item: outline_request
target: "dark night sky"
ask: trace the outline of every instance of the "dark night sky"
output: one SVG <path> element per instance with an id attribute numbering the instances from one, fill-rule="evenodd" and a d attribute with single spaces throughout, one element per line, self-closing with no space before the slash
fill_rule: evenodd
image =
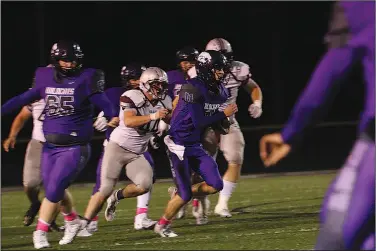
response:
<path id="1" fill-rule="evenodd" d="M 237 117 L 241 125 L 246 126 L 281 123 L 285 122 L 292 107 L 319 59 L 326 49 L 322 42 L 327 27 L 331 6 L 331 2 L 230 2 L 83 2 L 79 3 L 67 2 L 45 2 L 38 4 L 31 2 L 2 2 L 2 102 L 26 90 L 30 85 L 35 68 L 47 62 L 51 45 L 59 39 L 69 38 L 77 41 L 85 52 L 85 66 L 102 68 L 106 73 L 109 86 L 117 85 L 121 66 L 134 60 L 144 63 L 149 66 L 158 66 L 167 71 L 175 67 L 175 52 L 182 47 L 190 45 L 202 50 L 210 39 L 222 36 L 232 44 L 236 59 L 249 64 L 254 78 L 261 86 L 264 95 L 263 116 L 256 121 L 248 117 L 247 110 L 250 100 L 246 92 L 242 91 L 238 99 L 240 110 Z M 331 121 L 340 120 L 357 120 L 362 103 L 362 93 L 361 74 L 355 70 L 349 82 L 345 85 L 326 119 Z M 3 119 L 2 128 L 3 135 L 7 135 L 12 117 L 8 116 Z M 30 133 L 28 128 L 22 135 Z"/>

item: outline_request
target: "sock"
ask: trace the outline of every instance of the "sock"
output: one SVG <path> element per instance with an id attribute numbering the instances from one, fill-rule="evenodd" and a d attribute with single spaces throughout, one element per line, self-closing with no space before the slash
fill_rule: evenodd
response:
<path id="1" fill-rule="evenodd" d="M 137 197 L 137 208 L 146 208 L 146 209 L 148 208 L 148 204 L 150 200 L 151 195 L 151 191 L 150 191 L 146 193 Z"/>
<path id="2" fill-rule="evenodd" d="M 148 208 L 139 208 L 138 206 L 136 213 L 136 215 L 143 214 L 147 214 L 148 210 Z"/>
<path id="3" fill-rule="evenodd" d="M 49 228 L 50 224 L 40 219 L 38 219 L 38 224 L 37 222 L 36 230 L 40 230 L 44 232 L 48 232 L 49 230 Z"/>
<path id="4" fill-rule="evenodd" d="M 117 191 L 115 195 L 117 199 L 117 200 L 121 200 L 125 198 L 124 197 L 122 190 L 123 192 L 123 189 L 121 189 Z"/>
<path id="5" fill-rule="evenodd" d="M 159 225 L 167 225 L 171 224 L 171 220 L 168 220 L 164 217 L 162 217 L 158 222 Z"/>
<path id="6" fill-rule="evenodd" d="M 199 200 L 197 199 L 193 199 L 192 202 L 192 206 L 194 207 L 198 207 L 199 205 Z"/>
<path id="7" fill-rule="evenodd" d="M 234 183 L 229 181 L 223 180 L 224 186 L 223 184 L 223 188 L 220 192 L 218 204 L 223 206 L 227 207 L 228 203 L 228 201 L 230 198 L 233 192 L 236 187 L 237 183 Z"/>
<path id="8" fill-rule="evenodd" d="M 78 216 L 76 212 L 74 211 L 72 211 L 72 212 L 68 214 L 64 213 L 62 213 L 64 217 L 64 220 L 67 221 L 71 221 L 75 220 Z"/>
<path id="9" fill-rule="evenodd" d="M 99 219 L 98 215 L 94 217 L 91 221 L 98 221 L 98 217 Z"/>

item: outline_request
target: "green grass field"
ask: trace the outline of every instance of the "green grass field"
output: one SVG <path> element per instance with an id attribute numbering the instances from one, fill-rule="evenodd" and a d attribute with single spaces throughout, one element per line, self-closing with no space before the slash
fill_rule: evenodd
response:
<path id="1" fill-rule="evenodd" d="M 58 241 L 61 237 L 61 233 L 49 233 L 49 240 L 54 249 L 77 250 L 140 250 L 144 249 L 167 250 L 188 250 L 223 249 L 230 250 L 249 249 L 290 250 L 294 249 L 305 250 L 313 248 L 318 230 L 318 216 L 323 196 L 330 181 L 334 177 L 333 173 L 320 175 L 289 176 L 242 179 L 230 203 L 233 213 L 233 217 L 229 219 L 223 219 L 211 214 L 209 225 L 197 226 L 188 207 L 188 217 L 182 220 L 178 220 L 173 223 L 173 228 L 180 236 L 175 238 L 161 238 L 151 231 L 135 231 L 132 226 L 136 203 L 135 199 L 124 200 L 118 205 L 117 218 L 111 222 L 106 222 L 101 212 L 100 216 L 100 224 L 99 231 L 89 238 L 77 237 L 72 244 L 60 247 Z M 26 227 L 22 226 L 23 215 L 29 205 L 23 192 L 2 192 L 2 204 L 1 249 L 6 250 L 32 250 L 32 236 L 35 226 Z M 150 218 L 157 219 L 161 216 L 168 199 L 167 189 L 172 183 L 156 183 L 153 191 L 149 214 Z M 91 187 L 73 187 L 71 190 L 74 196 L 78 212 L 82 214 L 88 201 L 91 191 Z M 217 202 L 217 195 L 212 195 L 211 200 L 211 211 Z M 62 224 L 62 217 L 58 216 L 58 222 Z"/>

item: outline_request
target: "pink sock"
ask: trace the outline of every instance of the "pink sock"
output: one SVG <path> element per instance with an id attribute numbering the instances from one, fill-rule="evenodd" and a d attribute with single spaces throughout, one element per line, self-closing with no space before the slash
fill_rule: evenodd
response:
<path id="1" fill-rule="evenodd" d="M 76 219 L 77 217 L 77 213 L 73 211 L 71 213 L 67 214 L 63 214 L 64 216 L 64 220 L 67 221 L 72 221 Z"/>
<path id="2" fill-rule="evenodd" d="M 171 224 L 171 221 L 166 219 L 167 218 L 163 217 L 159 220 L 158 224 L 161 225 L 167 225 Z"/>
<path id="3" fill-rule="evenodd" d="M 38 219 L 38 224 L 37 222 L 36 230 L 40 230 L 44 232 L 48 232 L 49 230 L 49 228 L 50 224 L 49 224 L 44 221 L 40 219 Z"/>
<path id="4" fill-rule="evenodd" d="M 192 204 L 193 207 L 198 207 L 199 205 L 199 200 L 197 199 L 193 199 Z"/>
<path id="5" fill-rule="evenodd" d="M 143 214 L 143 213 L 147 213 L 148 212 L 148 208 L 137 208 L 136 213 L 136 215 Z"/>
<path id="6" fill-rule="evenodd" d="M 94 219 L 93 217 L 91 221 L 98 221 L 98 217 L 99 219 L 98 215 L 94 217 Z"/>

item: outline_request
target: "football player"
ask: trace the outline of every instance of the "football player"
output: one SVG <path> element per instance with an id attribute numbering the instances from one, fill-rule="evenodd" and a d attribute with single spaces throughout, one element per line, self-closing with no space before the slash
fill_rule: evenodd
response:
<path id="1" fill-rule="evenodd" d="M 119 201 L 125 198 L 137 197 L 146 193 L 150 190 L 153 183 L 153 168 L 143 153 L 147 150 L 149 140 L 158 129 L 158 125 L 162 119 L 169 123 L 172 102 L 167 93 L 167 75 L 162 69 L 155 67 L 150 67 L 143 72 L 140 78 L 139 89 L 135 89 L 129 90 L 123 93 L 120 98 L 120 124 L 111 134 L 103 156 L 100 179 L 100 186 L 97 193 L 93 195 L 87 207 L 84 219 L 87 223 L 98 214 L 104 203 L 108 198 L 105 213 L 106 219 L 112 219 L 117 205 Z M 118 178 L 123 167 L 125 167 L 127 177 L 133 182 L 124 188 L 112 193 Z M 137 215 L 145 213 L 145 209 Z"/>
<path id="2" fill-rule="evenodd" d="M 218 215 L 222 217 L 231 217 L 228 207 L 228 202 L 236 186 L 240 176 L 244 155 L 244 148 L 245 144 L 243 136 L 238 123 L 233 115 L 230 119 L 231 123 L 229 134 L 221 135 L 218 140 L 214 130 L 207 130 L 203 143 L 205 149 L 215 158 L 217 157 L 218 145 L 228 163 L 227 169 L 223 177 L 223 181 L 224 185 L 222 190 L 219 195 L 219 199 L 214 211 Z M 262 92 L 259 86 L 251 77 L 249 66 L 245 63 L 233 60 L 233 51 L 229 42 L 222 38 L 215 38 L 208 42 L 206 46 L 206 50 L 213 50 L 222 52 L 228 58 L 230 69 L 223 82 L 229 93 L 229 97 L 225 104 L 232 104 L 236 103 L 238 92 L 240 87 L 244 87 L 250 94 L 253 102 L 248 109 L 251 117 L 256 118 L 260 117 L 262 113 Z M 193 67 L 189 72 L 190 76 L 195 76 L 195 69 Z"/>
<path id="3" fill-rule="evenodd" d="M 33 235 L 33 242 L 36 249 L 50 247 L 47 237 L 47 232 L 56 212 L 61 204 L 61 209 L 64 215 L 65 223 L 65 230 L 63 238 L 59 242 L 60 246 L 70 243 L 81 227 L 81 223 L 71 203 L 65 203 L 64 196 L 66 196 L 65 191 L 85 166 L 90 156 L 90 141 L 93 133 L 92 116 L 92 103 L 104 111 L 106 117 L 112 118 L 116 113 L 103 91 L 105 82 L 103 71 L 89 68 L 84 69 L 82 64 L 83 54 L 79 45 L 71 41 L 60 41 L 52 47 L 55 60 L 54 67 L 41 67 L 36 70 L 35 77 L 35 86 L 28 91 L 11 99 L 2 106 L 2 115 L 8 114 L 18 108 L 37 100 L 44 99 L 46 104 L 43 125 L 43 131 L 46 141 L 43 145 L 41 167 L 45 194 L 45 198 L 41 205 L 38 223 Z M 118 123 L 118 119 L 112 119 L 108 125 L 114 126 Z"/>
<path id="4" fill-rule="evenodd" d="M 116 87 L 110 88 L 105 91 L 110 100 L 113 102 L 117 109 L 119 109 L 119 100 L 121 96 L 126 90 L 139 89 L 140 77 L 142 73 L 146 70 L 146 66 L 135 63 L 131 63 L 122 67 L 120 75 L 121 79 L 121 87 Z M 137 197 L 137 208 L 134 226 L 136 230 L 145 229 L 155 225 L 156 222 L 147 217 L 148 205 L 150 198 L 151 191 Z M 114 128 L 108 128 L 106 118 L 103 117 L 103 112 L 101 112 L 94 124 L 95 128 L 99 131 L 106 131 L 106 138 L 103 143 L 103 149 L 98 164 L 96 172 L 96 183 L 91 194 L 93 195 L 99 191 L 101 170 L 103 156 L 105 147 L 108 143 L 111 134 Z M 98 216 L 95 216 L 90 222 L 86 228 L 89 233 L 86 232 L 84 228 L 77 236 L 89 236 L 98 229 Z M 148 150 L 143 154 L 154 170 L 154 162 Z M 112 221 L 115 216 L 115 211 L 111 214 L 105 214 L 106 221 Z"/>
<path id="5" fill-rule="evenodd" d="M 23 182 L 24 190 L 31 204 L 24 216 L 24 225 L 27 226 L 31 225 L 34 221 L 35 217 L 39 211 L 41 203 L 39 197 L 40 186 L 42 185 L 42 177 L 40 167 L 41 156 L 43 144 L 45 140 L 42 129 L 43 125 L 43 117 L 42 113 L 46 104 L 43 99 L 41 99 L 23 107 L 16 117 L 13 122 L 7 139 L 3 143 L 4 150 L 8 153 L 10 148 L 14 149 L 18 134 L 22 129 L 27 120 L 33 117 L 33 126 L 32 137 L 28 144 L 26 151 L 23 172 Z M 64 227 L 57 227 L 55 220 L 51 223 L 50 228 L 57 231 L 64 231 Z M 51 62 L 53 62 L 53 53 L 50 58 Z M 50 64 L 46 67 L 53 67 L 53 64 Z M 59 215 L 57 211 L 56 216 Z"/>
<path id="6" fill-rule="evenodd" d="M 232 104 L 228 106 L 222 111 L 215 110 L 205 111 L 205 104 L 209 103 L 214 104 L 218 104 L 218 107 L 226 101 L 228 97 L 228 92 L 221 83 L 227 63 L 226 58 L 219 52 L 210 50 L 201 53 L 198 57 L 197 62 L 197 78 L 187 80 L 187 83 L 183 85 L 179 95 L 179 100 L 173 113 L 169 135 L 163 138 L 168 148 L 172 162 L 172 172 L 177 190 L 176 195 L 169 201 L 164 214 L 155 226 L 154 231 L 163 237 L 174 237 L 178 236 L 170 228 L 171 221 L 179 211 L 179 209 L 191 200 L 192 194 L 197 195 L 204 195 L 218 193 L 223 187 L 223 183 L 219 173 L 217 165 L 213 158 L 208 155 L 202 147 L 201 142 L 201 136 L 206 127 L 225 120 L 236 112 L 237 108 L 236 104 Z M 204 182 L 199 183 L 191 186 L 191 170 L 195 171 L 203 177 Z"/>
<path id="7" fill-rule="evenodd" d="M 344 1 L 335 3 L 329 30 L 325 39 L 328 44 L 328 51 L 321 59 L 311 77 L 306 88 L 299 99 L 288 121 L 280 133 L 269 134 L 263 137 L 260 142 L 260 155 L 266 167 L 273 165 L 286 156 L 294 145 L 300 140 L 307 128 L 324 114 L 327 110 L 327 101 L 331 100 L 338 94 L 338 89 L 352 67 L 357 62 L 362 62 L 365 81 L 365 93 L 364 108 L 358 128 L 358 137 L 349 156 L 337 176 L 331 184 L 324 199 L 321 212 L 321 225 L 316 244 L 315 250 L 375 250 L 375 96 L 375 2 L 348 2 Z"/>
<path id="8" fill-rule="evenodd" d="M 191 68 L 195 66 L 196 61 L 199 54 L 198 50 L 192 47 L 187 46 L 179 50 L 176 54 L 176 58 L 178 66 L 178 69 L 166 72 L 168 76 L 169 82 L 169 94 L 173 102 L 173 107 L 175 107 L 178 100 L 178 94 L 180 91 L 182 85 L 190 78 L 188 72 Z M 198 198 L 193 198 L 192 205 L 192 213 L 196 219 L 196 224 L 206 224 L 202 220 L 207 218 L 200 217 L 199 210 L 199 205 L 203 205 L 206 210 L 206 214 L 209 210 L 210 202 L 206 196 Z M 185 217 L 186 205 L 181 208 L 176 216 L 176 220 Z M 192 183 L 194 184 L 202 181 L 201 177 L 194 172 L 192 175 Z M 173 197 L 176 191 L 174 187 L 170 187 L 169 190 L 170 196 Z"/>

